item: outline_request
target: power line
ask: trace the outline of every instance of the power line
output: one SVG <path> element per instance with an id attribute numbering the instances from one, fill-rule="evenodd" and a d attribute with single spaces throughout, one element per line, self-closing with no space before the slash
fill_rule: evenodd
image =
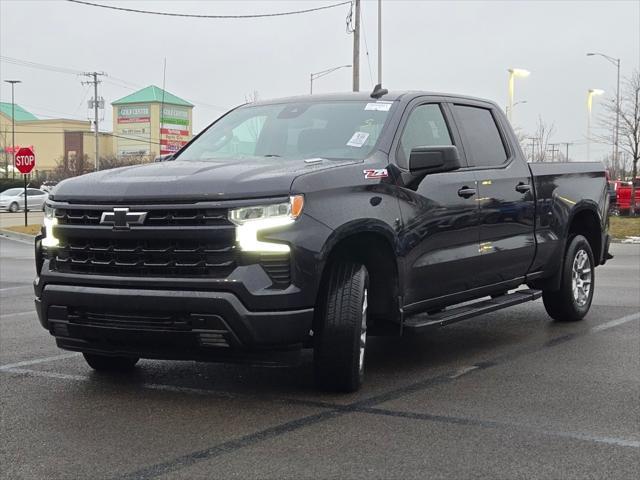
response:
<path id="1" fill-rule="evenodd" d="M 76 75 L 81 75 L 85 72 L 69 68 L 27 61 L 5 56 L 0 56 L 0 61 L 16 65 L 50 71 L 67 74 Z"/>
<path id="2" fill-rule="evenodd" d="M 238 19 L 259 18 L 285 16 L 308 13 L 337 7 L 348 4 L 351 4 L 351 0 L 329 5 L 313 8 L 295 11 L 282 12 L 267 14 L 233 15 L 212 15 L 190 14 L 176 13 L 144 10 L 98 4 L 80 0 L 66 0 L 69 2 L 83 5 L 133 13 L 148 14 L 164 16 L 190 18 L 215 19 Z"/>

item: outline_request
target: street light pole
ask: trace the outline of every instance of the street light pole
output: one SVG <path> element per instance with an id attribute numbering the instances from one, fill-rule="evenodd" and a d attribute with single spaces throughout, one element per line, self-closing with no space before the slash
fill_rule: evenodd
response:
<path id="1" fill-rule="evenodd" d="M 12 157 L 13 161 L 12 166 L 13 166 L 12 173 L 12 178 L 16 179 L 15 178 L 15 107 L 14 88 L 16 83 L 21 83 L 21 80 L 5 80 L 5 82 L 11 84 L 11 93 L 12 115 Z M 8 161 L 5 161 L 5 166 L 6 176 L 8 179 Z M 26 204 L 25 207 L 26 210 Z"/>
<path id="2" fill-rule="evenodd" d="M 310 74 L 310 94 L 313 94 L 313 82 L 314 80 L 325 76 L 337 70 L 344 68 L 350 68 L 353 66 L 351 65 L 341 65 L 335 67 L 318 72 Z"/>
<path id="3" fill-rule="evenodd" d="M 605 92 L 600 89 L 589 89 L 587 97 L 587 114 L 588 112 L 587 119 L 587 161 L 591 160 L 590 159 L 590 155 L 591 133 L 591 116 L 593 100 L 593 96 L 601 95 Z"/>
<path id="4" fill-rule="evenodd" d="M 616 66 L 617 70 L 616 102 L 616 119 L 614 135 L 614 164 L 617 169 L 619 162 L 619 126 L 620 104 L 620 60 L 618 57 L 617 59 L 602 53 L 594 52 L 588 52 L 586 56 L 600 56 Z"/>
<path id="5" fill-rule="evenodd" d="M 515 77 L 524 78 L 529 77 L 530 72 L 526 70 L 517 68 L 511 68 L 507 70 L 509 71 L 508 90 L 507 116 L 510 123 L 512 122 L 512 114 L 514 103 L 514 93 Z"/>

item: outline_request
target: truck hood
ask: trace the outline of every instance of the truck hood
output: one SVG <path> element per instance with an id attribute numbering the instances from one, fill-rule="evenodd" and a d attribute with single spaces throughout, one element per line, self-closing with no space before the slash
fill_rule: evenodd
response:
<path id="1" fill-rule="evenodd" d="M 135 200 L 146 201 L 203 201 L 283 196 L 289 194 L 292 182 L 296 177 L 306 173 L 359 162 L 352 160 L 323 160 L 317 163 L 307 163 L 303 160 L 284 160 L 280 158 L 260 158 L 240 161 L 221 160 L 201 161 L 172 161 L 126 167 L 97 172 L 65 180 L 56 186 L 50 197 L 56 201 L 85 202 L 104 202 L 117 203 Z"/>

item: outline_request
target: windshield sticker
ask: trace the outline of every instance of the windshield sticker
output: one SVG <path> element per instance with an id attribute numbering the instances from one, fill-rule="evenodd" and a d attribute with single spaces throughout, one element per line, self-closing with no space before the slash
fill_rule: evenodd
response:
<path id="1" fill-rule="evenodd" d="M 367 140 L 369 136 L 369 133 L 365 132 L 355 132 L 349 141 L 348 141 L 346 145 L 349 146 L 353 147 L 357 147 L 359 148 L 363 146 Z"/>
<path id="2" fill-rule="evenodd" d="M 391 107 L 392 103 L 393 102 L 377 102 L 373 103 L 367 103 L 364 110 L 385 111 L 389 111 Z"/>
<path id="3" fill-rule="evenodd" d="M 388 174 L 387 169 L 365 169 L 367 170 L 363 170 L 365 180 L 366 179 L 377 179 L 384 178 L 388 177 Z"/>

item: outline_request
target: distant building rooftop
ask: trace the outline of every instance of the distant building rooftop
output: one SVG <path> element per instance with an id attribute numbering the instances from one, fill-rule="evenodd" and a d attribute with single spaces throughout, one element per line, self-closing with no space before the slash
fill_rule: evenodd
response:
<path id="1" fill-rule="evenodd" d="M 184 106 L 193 107 L 194 105 L 156 86 L 151 85 L 113 102 L 112 105 L 120 105 L 144 103 L 161 103 Z"/>
<path id="2" fill-rule="evenodd" d="M 15 121 L 19 122 L 22 121 L 28 121 L 39 120 L 36 116 L 26 110 L 17 104 L 16 103 L 14 107 L 15 115 Z M 1 113 L 10 119 L 12 119 L 12 104 L 8 102 L 0 102 L 0 113 Z"/>

